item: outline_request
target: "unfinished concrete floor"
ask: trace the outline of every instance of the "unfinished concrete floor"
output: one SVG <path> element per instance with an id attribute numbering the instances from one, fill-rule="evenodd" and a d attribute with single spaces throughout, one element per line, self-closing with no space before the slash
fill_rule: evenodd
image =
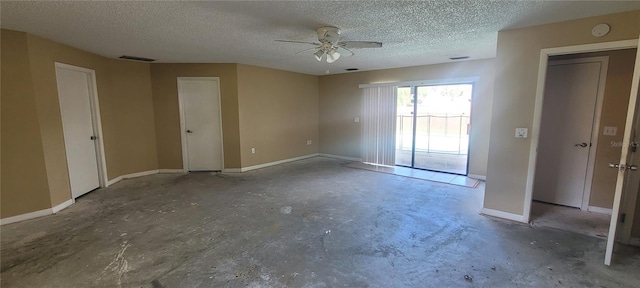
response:
<path id="1" fill-rule="evenodd" d="M 346 167 L 345 162 L 319 157 L 244 173 L 232 175 L 204 173 L 154 175 L 123 181 L 108 188 L 95 191 L 83 197 L 74 205 L 58 214 L 1 227 L 1 287 L 361 287 L 636 287 L 640 285 L 640 258 L 637 250 L 625 247 L 613 268 L 602 265 L 605 240 L 574 233 L 498 220 L 479 215 L 484 186 L 474 189 Z"/>

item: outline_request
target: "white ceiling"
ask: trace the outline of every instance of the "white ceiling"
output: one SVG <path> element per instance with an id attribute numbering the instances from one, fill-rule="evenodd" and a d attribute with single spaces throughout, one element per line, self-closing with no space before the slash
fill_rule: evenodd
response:
<path id="1" fill-rule="evenodd" d="M 523 27 L 624 11 L 640 9 L 640 1 L 499 1 L 466 0 L 462 1 L 428 1 L 410 2 L 388 1 L 260 1 L 256 2 L 234 1 L 208 1 L 202 2 L 180 1 L 149 2 L 55 1 L 44 2 L 22 1 L 0 1 L 0 24 L 2 28 L 27 32 L 91 52 L 113 58 L 125 55 L 153 58 L 160 62 L 241 63 L 317 75 L 322 75 L 328 70 L 332 73 L 342 73 L 346 67 L 368 70 L 449 62 L 449 57 L 465 55 L 475 59 L 495 57 L 497 31 L 509 28 Z M 311 51 L 298 55 L 294 53 L 312 46 L 273 41 L 277 39 L 308 41 L 317 41 L 315 29 L 321 26 L 336 26 L 342 29 L 342 40 L 366 40 L 383 42 L 383 48 L 355 50 L 356 55 L 342 58 L 331 64 L 316 61 Z"/>

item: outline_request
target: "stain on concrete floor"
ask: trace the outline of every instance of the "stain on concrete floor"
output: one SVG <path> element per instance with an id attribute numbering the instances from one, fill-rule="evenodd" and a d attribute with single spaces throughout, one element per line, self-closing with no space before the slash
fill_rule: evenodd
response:
<path id="1" fill-rule="evenodd" d="M 485 186 L 473 189 L 345 167 L 346 162 L 318 157 L 240 174 L 195 173 L 191 174 L 160 174 L 122 181 L 108 188 L 95 191 L 83 197 L 74 205 L 54 215 L 1 227 L 1 287 L 380 287 L 640 287 L 640 252 L 635 248 L 620 246 L 616 266 L 607 267 L 602 264 L 605 240 L 574 233 L 498 220 L 479 215 Z"/>

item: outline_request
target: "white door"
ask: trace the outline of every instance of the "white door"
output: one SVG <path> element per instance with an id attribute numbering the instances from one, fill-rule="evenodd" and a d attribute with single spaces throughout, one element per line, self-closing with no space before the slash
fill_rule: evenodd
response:
<path id="1" fill-rule="evenodd" d="M 627 163 L 630 156 L 631 149 L 631 145 L 633 138 L 633 130 L 634 118 L 636 118 L 636 112 L 640 110 L 637 106 L 638 104 L 640 80 L 640 37 L 638 41 L 637 51 L 631 89 L 623 140 L 621 147 L 621 155 L 619 163 L 609 163 L 619 170 L 614 195 L 614 200 L 610 225 L 607 242 L 605 257 L 605 264 L 610 265 L 612 260 L 616 234 L 619 223 L 621 210 L 622 192 L 627 176 L 627 172 L 634 173 L 640 173 L 640 171 L 635 171 L 629 168 L 634 167 Z"/>
<path id="2" fill-rule="evenodd" d="M 534 200 L 580 208 L 582 207 L 591 143 L 596 103 L 602 63 L 597 62 L 562 64 L 554 64 L 550 62 L 547 73 L 538 150 L 538 160 L 536 170 L 533 196 Z"/>
<path id="3" fill-rule="evenodd" d="M 636 211 L 636 207 L 638 202 L 638 192 L 640 189 L 640 173 L 628 173 L 625 178 L 625 182 L 620 210 L 620 214 L 624 216 L 624 221 L 620 221 L 618 232 L 616 236 L 617 241 L 629 245 L 634 245 L 631 241 Z M 627 159 L 627 165 L 631 165 L 640 166 L 640 145 L 640 113 L 636 113 L 634 127 L 631 136 L 632 142 Z M 622 145 L 622 143 L 614 143 L 614 145 Z"/>
<path id="4" fill-rule="evenodd" d="M 92 79 L 91 74 L 68 67 L 62 67 L 56 64 L 56 74 L 63 128 L 64 138 L 72 197 L 76 198 L 100 186 L 97 152 L 95 140 L 97 135 L 94 131 L 94 124 L 91 105 L 92 89 Z"/>
<path id="5" fill-rule="evenodd" d="M 220 171 L 223 167 L 222 133 L 221 118 L 219 83 L 218 78 L 184 78 L 180 77 L 178 80 L 178 91 L 182 109 L 183 147 L 183 157 L 187 160 L 183 162 L 189 171 Z"/>

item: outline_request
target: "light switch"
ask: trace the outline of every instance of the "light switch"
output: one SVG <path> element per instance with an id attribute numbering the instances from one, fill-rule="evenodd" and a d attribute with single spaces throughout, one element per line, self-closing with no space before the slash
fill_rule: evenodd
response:
<path id="1" fill-rule="evenodd" d="M 359 117 L 355 117 L 354 120 L 355 123 L 359 123 L 360 121 Z"/>
<path id="2" fill-rule="evenodd" d="M 617 132 L 617 127 L 609 126 L 605 126 L 603 131 L 603 135 L 608 136 L 616 136 Z"/>
<path id="3" fill-rule="evenodd" d="M 528 130 L 528 128 L 516 128 L 515 135 L 516 138 L 527 138 Z"/>

